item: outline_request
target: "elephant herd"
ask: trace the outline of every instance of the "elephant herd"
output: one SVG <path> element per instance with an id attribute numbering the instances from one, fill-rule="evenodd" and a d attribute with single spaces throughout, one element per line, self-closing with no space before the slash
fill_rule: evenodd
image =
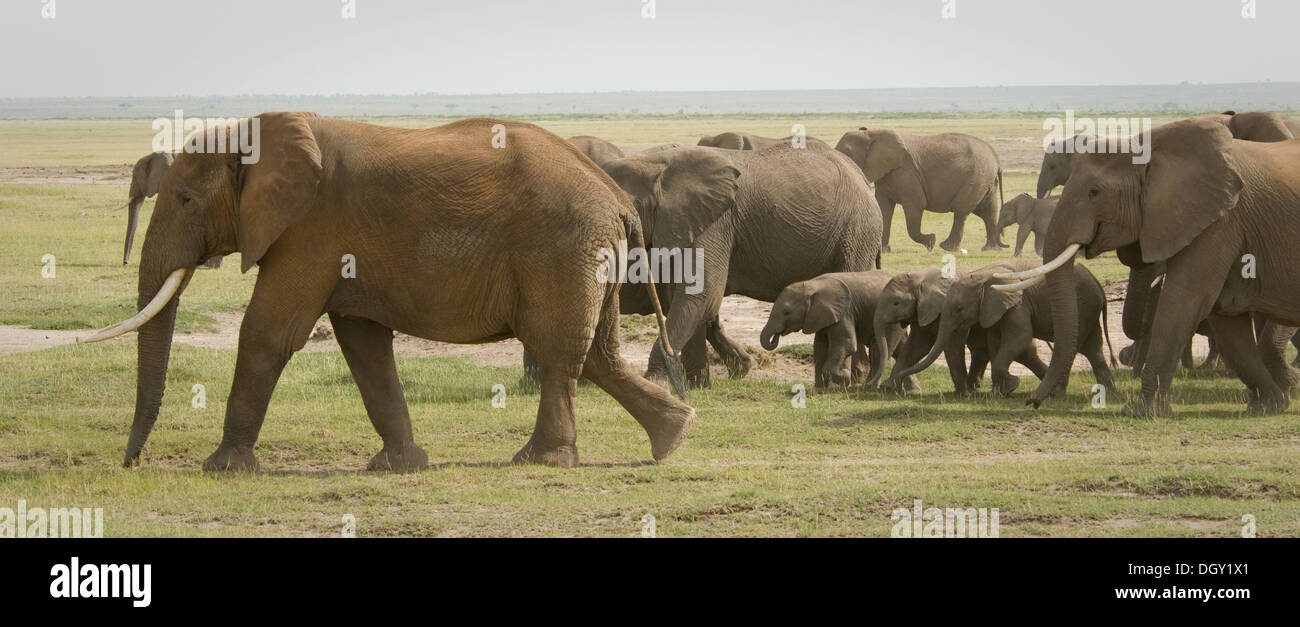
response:
<path id="1" fill-rule="evenodd" d="M 254 165 L 224 154 L 146 155 L 135 168 L 124 263 L 129 255 L 139 207 L 145 197 L 159 196 L 141 253 L 137 315 L 87 338 L 93 342 L 139 329 L 136 411 L 124 463 L 136 464 L 159 412 L 179 297 L 199 264 L 240 251 L 244 270 L 258 264 L 260 273 L 244 318 L 222 442 L 204 464 L 206 470 L 257 469 L 253 450 L 276 380 L 322 314 L 327 314 L 383 447 L 369 463 L 375 469 L 423 467 L 428 457 L 415 442 L 392 351 L 393 331 L 444 342 L 473 343 L 517 337 L 526 348 L 525 371 L 536 380 L 541 396 L 535 430 L 514 460 L 572 467 L 578 463 L 574 410 L 577 379 L 584 376 L 612 395 L 647 431 L 655 460 L 681 445 L 695 411 L 647 378 L 668 378 L 674 386 L 709 386 L 708 344 L 718 352 L 733 378 L 743 376 L 754 364 L 744 345 L 727 335 L 718 312 L 724 295 L 737 294 L 774 304 L 759 343 L 770 351 L 790 332 L 813 333 L 815 385 L 861 385 L 919 391 L 916 375 L 943 355 L 957 395 L 972 395 L 991 369 L 990 391 L 1007 396 L 1020 386 L 1010 364 L 1021 363 L 1041 381 L 1028 399 L 1036 406 L 1064 390 L 1076 353 L 1083 352 L 1099 385 L 1114 389 L 1105 296 L 1097 279 L 1074 258 L 1113 250 L 1132 271 L 1122 325 L 1135 344 L 1120 353 L 1142 379 L 1142 392 L 1124 410 L 1141 415 L 1168 414 L 1170 381 L 1195 332 L 1210 334 L 1217 356 L 1247 385 L 1250 412 L 1282 411 L 1300 374 L 1282 356 L 1300 321 L 1300 254 L 1289 241 L 1300 234 L 1300 145 L 1290 121 L 1269 112 L 1227 113 L 1170 123 L 1151 132 L 1151 162 L 1137 165 L 1128 154 L 1047 153 L 1035 198 L 1024 194 L 1003 202 L 1003 170 L 991 145 L 957 132 L 922 137 L 874 127 L 849 130 L 833 146 L 810 137 L 769 138 L 738 132 L 702 138 L 696 146 L 666 144 L 631 154 L 590 135 L 563 140 L 530 124 L 473 118 L 426 130 L 397 129 L 298 113 L 261 114 L 262 159 Z M 932 249 L 937 237 L 921 232 L 922 212 L 953 212 L 952 230 L 939 246 L 960 250 L 964 220 L 972 213 L 985 223 L 985 250 L 1003 250 L 1002 229 L 1018 223 L 1017 257 L 1031 232 L 1041 261 L 1012 259 L 971 270 L 931 267 L 892 274 L 881 269 L 894 207 L 902 204 L 910 239 Z M 702 279 L 694 286 L 669 273 L 651 271 L 647 280 L 598 281 L 601 252 L 620 247 L 699 252 Z M 645 378 L 620 359 L 619 313 L 655 314 L 660 328 Z M 338 259 L 351 254 L 362 271 L 341 278 Z M 1034 340 L 1051 342 L 1050 365 L 1039 359 Z M 504 127 L 504 147 L 492 138 Z"/>

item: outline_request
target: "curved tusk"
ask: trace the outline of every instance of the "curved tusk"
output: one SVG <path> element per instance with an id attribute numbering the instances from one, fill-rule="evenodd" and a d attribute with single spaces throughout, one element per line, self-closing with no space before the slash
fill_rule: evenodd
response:
<path id="1" fill-rule="evenodd" d="M 142 326 L 155 316 L 167 305 L 178 290 L 188 269 L 181 268 L 170 274 L 152 300 L 139 312 L 133 317 L 105 328 L 86 338 L 78 338 L 77 343 L 91 343 L 113 338 L 137 329 Z"/>
<path id="2" fill-rule="evenodd" d="M 1015 283 L 1005 284 L 998 284 L 991 286 L 994 290 L 1002 292 L 1018 292 L 1027 289 L 1044 281 L 1046 277 L 1039 275 Z"/>
<path id="3" fill-rule="evenodd" d="M 1080 244 L 1075 243 L 1068 245 L 1064 251 L 1053 260 L 1043 265 L 1020 272 L 994 274 L 992 278 L 1003 279 L 1010 279 L 1021 280 L 1044 275 L 1056 269 L 1074 257 L 1080 248 Z"/>

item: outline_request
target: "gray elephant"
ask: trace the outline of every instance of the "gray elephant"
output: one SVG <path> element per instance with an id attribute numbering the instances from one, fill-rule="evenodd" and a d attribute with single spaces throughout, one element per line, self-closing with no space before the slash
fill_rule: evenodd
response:
<path id="1" fill-rule="evenodd" d="M 1282 117 L 1274 112 L 1260 111 L 1237 113 L 1231 109 L 1221 113 L 1192 118 L 1208 120 L 1226 126 L 1234 138 L 1250 141 L 1265 142 L 1283 141 L 1300 135 L 1300 123 Z M 1044 199 L 1055 187 L 1065 185 L 1069 178 L 1078 135 L 1065 140 L 1053 150 L 1045 152 L 1037 184 L 1037 196 Z"/>
<path id="2" fill-rule="evenodd" d="M 900 324 L 883 325 L 878 338 L 873 323 L 878 300 L 884 287 L 892 277 L 887 271 L 829 273 L 789 285 L 777 296 L 759 340 L 765 350 L 776 350 L 782 336 L 798 331 L 814 334 L 814 348 L 815 386 L 862 384 L 869 376 L 878 377 L 888 358 L 902 343 L 906 332 Z M 920 390 L 913 376 L 905 382 L 909 390 Z M 852 369 L 845 368 L 845 361 L 851 359 Z"/>
<path id="3" fill-rule="evenodd" d="M 843 154 L 811 143 L 801 149 L 778 145 L 762 151 L 741 151 L 702 147 L 688 147 L 629 157 L 606 164 L 606 171 L 633 199 L 645 227 L 648 247 L 661 251 L 702 251 L 702 286 L 682 280 L 665 281 L 670 345 L 681 348 L 688 382 L 695 386 L 709 385 L 707 353 L 704 343 L 711 329 L 720 330 L 718 315 L 723 295 L 739 294 L 771 303 L 787 285 L 831 272 L 864 271 L 878 267 L 882 226 L 880 212 L 864 179 Z M 741 347 L 733 346 L 737 359 L 750 360 Z M 658 368 L 652 351 L 651 373 L 658 374 Z"/>
<path id="4" fill-rule="evenodd" d="M 124 245 L 123 264 L 128 264 L 140 211 L 145 199 L 154 197 L 158 192 L 164 178 L 175 158 L 175 154 L 168 152 L 153 152 L 139 159 L 133 168 L 128 201 L 128 222 Z M 203 266 L 209 268 L 220 268 L 223 257 L 218 255 L 206 260 Z"/>
<path id="5" fill-rule="evenodd" d="M 598 166 L 602 166 L 606 163 L 625 156 L 624 152 L 617 146 L 605 140 L 592 136 L 575 136 L 566 140 L 575 146 Z"/>
<path id="6" fill-rule="evenodd" d="M 742 132 L 727 132 L 716 135 L 701 137 L 696 146 L 712 147 L 736 150 L 762 150 L 777 145 L 789 145 L 793 147 L 799 147 L 803 145 L 819 144 L 830 147 L 819 139 L 806 135 L 801 138 L 802 144 L 795 142 L 796 136 L 792 135 L 781 138 L 770 138 Z"/>
<path id="7" fill-rule="evenodd" d="M 934 266 L 895 275 L 882 289 L 874 312 L 873 327 L 879 353 L 880 340 L 891 325 L 901 325 L 909 328 L 907 339 L 895 354 L 894 374 L 920 363 L 939 339 L 940 315 L 949 289 L 957 277 L 967 275 L 969 271 L 956 273 L 949 277 L 941 267 Z M 956 394 L 967 397 L 980 387 L 988 361 L 987 339 L 983 329 L 976 325 L 965 338 L 947 338 L 943 350 Z M 872 375 L 865 385 L 876 386 L 884 369 L 873 367 Z M 966 364 L 966 349 L 971 354 L 969 370 Z"/>
<path id="8" fill-rule="evenodd" d="M 965 221 L 973 213 L 985 222 L 986 242 L 982 250 L 996 250 L 1008 247 L 1001 242 L 996 228 L 997 212 L 1001 202 L 1003 177 L 997 154 L 989 144 L 971 135 L 952 133 L 927 136 L 906 134 L 886 129 L 869 129 L 864 127 L 844 134 L 835 148 L 850 157 L 875 187 L 876 200 L 881 209 L 884 223 L 883 241 L 885 250 L 889 250 L 890 227 L 895 206 L 901 203 L 905 214 L 908 233 L 912 240 L 933 249 L 936 235 L 921 233 L 921 222 L 924 211 L 954 214 L 951 232 L 940 245 L 946 251 L 957 251 L 960 247 Z"/>
<path id="9" fill-rule="evenodd" d="M 1026 271 L 1042 264 L 1036 260 L 996 262 L 958 278 L 950 288 L 940 318 L 939 340 L 921 362 L 894 375 L 890 379 L 917 373 L 930 365 L 943 349 L 945 342 L 965 336 L 968 330 L 977 325 L 986 331 L 991 367 L 992 391 L 1005 397 L 1015 391 L 1021 381 L 1008 370 L 1013 360 L 1022 363 L 1041 379 L 1047 370 L 1034 348 L 1034 338 L 1051 342 L 1054 338 L 1049 295 L 1045 285 L 1040 283 L 1022 291 L 1002 291 L 1003 281 L 994 277 L 997 273 Z M 1113 379 L 1102 349 L 1103 336 L 1108 346 L 1109 339 L 1106 327 L 1106 300 L 1100 284 L 1086 268 L 1079 264 L 1074 271 L 1075 285 L 1078 296 L 1079 334 L 1083 341 L 1083 353 L 1088 360 L 1098 383 L 1112 393 L 1115 389 Z"/>
<path id="10" fill-rule="evenodd" d="M 1024 192 L 1005 203 L 1000 209 L 997 228 L 1000 233 L 1013 224 L 1018 225 L 1013 256 L 1019 257 L 1030 233 L 1034 234 L 1034 251 L 1041 257 L 1047 229 L 1055 210 L 1060 197 L 1035 198 Z"/>

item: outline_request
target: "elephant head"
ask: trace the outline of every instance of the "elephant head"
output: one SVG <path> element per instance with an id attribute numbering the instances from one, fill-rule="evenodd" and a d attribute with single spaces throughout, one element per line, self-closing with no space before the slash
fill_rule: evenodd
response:
<path id="1" fill-rule="evenodd" d="M 1012 224 L 1024 223 L 1031 220 L 1036 203 L 1034 198 L 1027 193 L 1021 193 L 1011 200 L 1004 203 L 1000 210 L 997 225 L 999 234 Z"/>
<path id="2" fill-rule="evenodd" d="M 1284 141 L 1295 137 L 1286 124 L 1286 120 L 1273 111 L 1254 111 L 1241 113 L 1231 114 L 1227 126 L 1233 137 L 1250 141 L 1265 142 L 1271 142 Z"/>
<path id="3" fill-rule="evenodd" d="M 838 322 L 852 306 L 852 296 L 846 284 L 837 280 L 813 279 L 792 284 L 783 289 L 774 302 L 767 322 L 760 335 L 760 342 L 765 350 L 774 350 L 778 347 L 781 336 L 797 331 L 810 334 L 815 333 Z"/>
<path id="4" fill-rule="evenodd" d="M 1075 144 L 1079 136 L 1073 136 L 1060 141 L 1049 151 L 1045 151 L 1037 183 L 1037 198 L 1045 198 L 1057 186 L 1064 185 L 1070 176 Z"/>
<path id="5" fill-rule="evenodd" d="M 1049 393 L 1068 382 L 1068 372 L 1077 351 L 1077 296 L 1073 267 L 1075 253 L 1082 249 L 1089 259 L 1109 250 L 1118 250 L 1121 261 L 1131 266 L 1163 262 L 1181 250 L 1205 229 L 1226 215 L 1238 202 L 1243 183 L 1231 156 L 1233 136 L 1225 126 L 1202 118 L 1169 123 L 1153 130 L 1150 163 L 1136 165 L 1128 154 L 1079 154 L 1048 230 L 1044 252 L 1045 265 L 1028 272 L 1003 274 L 1004 278 L 1024 279 L 1025 285 L 1047 273 L 1055 336 L 1052 359 L 1046 375 L 1029 401 L 1038 406 Z"/>
<path id="6" fill-rule="evenodd" d="M 884 371 L 884 363 L 887 357 L 887 335 L 889 327 L 896 324 L 902 326 L 915 325 L 923 327 L 931 324 L 939 318 L 949 288 L 954 279 L 944 277 L 941 269 L 936 266 L 895 275 L 885 286 L 877 301 L 873 317 L 874 340 L 872 374 L 866 385 L 874 387 Z"/>
<path id="7" fill-rule="evenodd" d="M 169 152 L 155 152 L 140 158 L 133 167 L 128 209 L 128 223 L 125 241 L 123 260 L 124 266 L 128 263 L 138 220 L 139 213 L 145 199 L 156 195 L 164 177 L 173 163 L 175 156 Z"/>
<path id="8" fill-rule="evenodd" d="M 625 156 L 622 150 L 615 145 L 605 140 L 592 136 L 575 136 L 566 140 L 578 149 L 598 166 L 608 162 Z"/>
<path id="9" fill-rule="evenodd" d="M 158 191 L 157 207 L 150 221 L 142 250 L 138 284 L 138 315 L 80 341 L 101 341 L 138 328 L 137 397 L 132 427 L 124 464 L 134 465 L 155 423 L 163 393 L 179 298 L 198 263 L 212 256 L 241 252 L 244 272 L 259 262 L 290 224 L 307 216 L 322 172 L 321 153 L 309 123 L 315 114 L 291 113 L 268 113 L 257 117 L 257 133 L 252 134 L 261 158 L 255 163 L 244 164 L 240 153 L 191 152 L 178 154 Z M 205 146 L 240 146 L 233 125 L 207 129 Z M 230 133 L 224 143 L 217 143 L 217 133 Z"/>
<path id="10" fill-rule="evenodd" d="M 836 145 L 836 149 L 850 157 L 872 184 L 896 171 L 905 173 L 917 190 L 923 208 L 928 204 L 925 195 L 925 178 L 916 156 L 906 139 L 897 132 L 887 129 L 869 129 L 861 126 L 859 130 L 846 132 Z"/>
<path id="11" fill-rule="evenodd" d="M 696 146 L 712 147 L 735 150 L 741 150 L 746 149 L 747 140 L 742 133 L 726 132 L 713 136 L 705 136 L 700 139 Z"/>
<path id="12" fill-rule="evenodd" d="M 604 170 L 632 198 L 645 232 L 647 246 L 666 249 L 691 247 L 698 236 L 726 213 L 735 207 L 740 173 L 729 161 L 710 149 L 687 147 L 628 157 L 605 163 Z"/>
<path id="13" fill-rule="evenodd" d="M 931 365 L 943 351 L 944 346 L 957 341 L 964 343 L 971 328 L 976 325 L 985 328 L 993 326 L 1011 309 L 1022 302 L 1023 297 L 1020 292 L 1003 292 L 992 288 L 1003 283 L 993 275 L 1012 270 L 1016 266 L 1007 262 L 998 262 L 971 272 L 953 281 L 944 300 L 936 339 L 928 354 L 920 362 L 891 376 L 894 381 L 918 373 Z"/>

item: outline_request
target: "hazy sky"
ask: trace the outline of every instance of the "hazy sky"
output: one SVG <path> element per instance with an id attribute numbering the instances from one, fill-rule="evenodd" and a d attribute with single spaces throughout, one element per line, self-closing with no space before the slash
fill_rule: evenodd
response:
<path id="1" fill-rule="evenodd" d="M 355 0 L 356 19 L 342 18 L 343 0 L 0 0 L 0 97 L 87 96 L 183 96 L 265 94 L 515 93 L 639 90 L 719 90 L 1019 85 L 1300 81 L 1300 0 L 1254 0 L 1257 19 L 1242 18 L 1243 0 L 655 0 L 655 19 L 641 17 L 646 0 Z M 956 19 L 941 17 L 946 3 L 955 3 Z M 43 19 L 42 10 L 53 1 L 56 18 Z"/>

